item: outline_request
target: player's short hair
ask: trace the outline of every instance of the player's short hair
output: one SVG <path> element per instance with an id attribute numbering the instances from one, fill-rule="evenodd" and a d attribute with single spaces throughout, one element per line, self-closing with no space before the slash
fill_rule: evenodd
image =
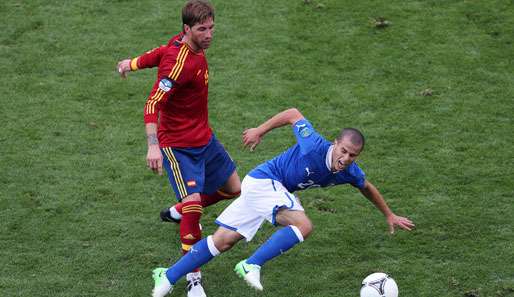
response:
<path id="1" fill-rule="evenodd" d="M 182 10 L 182 20 L 184 25 L 188 25 L 190 27 L 194 26 L 195 24 L 202 23 L 211 17 L 214 21 L 214 9 L 212 5 L 208 2 L 203 0 L 189 0 L 185 5 Z"/>
<path id="2" fill-rule="evenodd" d="M 358 129 L 354 128 L 343 128 L 337 138 L 338 141 L 342 140 L 345 137 L 349 137 L 351 142 L 355 145 L 360 146 L 360 151 L 364 150 L 365 140 L 364 136 Z"/>

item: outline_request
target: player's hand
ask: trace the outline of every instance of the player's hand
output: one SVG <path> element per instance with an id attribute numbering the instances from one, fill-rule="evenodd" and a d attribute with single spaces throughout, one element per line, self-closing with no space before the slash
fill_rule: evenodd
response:
<path id="1" fill-rule="evenodd" d="M 131 65 L 130 67 L 131 59 L 125 59 L 123 60 L 118 62 L 117 67 L 118 72 L 122 78 L 126 78 L 126 73 L 131 71 Z"/>
<path id="2" fill-rule="evenodd" d="M 258 129 L 256 128 L 251 128 L 243 131 L 243 134 L 242 139 L 244 147 L 248 147 L 252 152 L 261 141 L 261 135 Z"/>
<path id="3" fill-rule="evenodd" d="M 162 176 L 162 171 L 163 157 L 158 145 L 151 145 L 153 146 L 149 146 L 146 159 L 148 168 Z"/>
<path id="4" fill-rule="evenodd" d="M 395 230 L 395 226 L 397 226 L 405 230 L 411 231 L 415 226 L 413 222 L 409 219 L 405 217 L 398 216 L 394 214 L 392 214 L 388 217 L 387 218 L 387 222 L 389 226 L 389 230 L 391 234 L 393 234 Z"/>

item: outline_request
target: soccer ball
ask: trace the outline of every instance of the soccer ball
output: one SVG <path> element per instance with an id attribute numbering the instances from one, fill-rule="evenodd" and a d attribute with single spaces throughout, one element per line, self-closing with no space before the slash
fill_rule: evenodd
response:
<path id="1" fill-rule="evenodd" d="M 360 297 L 398 297 L 398 288 L 396 282 L 390 277 L 384 273 L 372 273 L 365 278 L 362 282 L 360 293 Z"/>

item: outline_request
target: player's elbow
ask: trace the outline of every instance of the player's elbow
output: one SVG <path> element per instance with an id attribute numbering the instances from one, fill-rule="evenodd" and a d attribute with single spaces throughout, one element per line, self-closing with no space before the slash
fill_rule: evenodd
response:
<path id="1" fill-rule="evenodd" d="M 293 124 L 300 120 L 304 118 L 304 117 L 301 113 L 297 108 L 291 108 L 287 110 L 286 111 L 287 117 L 291 125 L 292 124 Z"/>

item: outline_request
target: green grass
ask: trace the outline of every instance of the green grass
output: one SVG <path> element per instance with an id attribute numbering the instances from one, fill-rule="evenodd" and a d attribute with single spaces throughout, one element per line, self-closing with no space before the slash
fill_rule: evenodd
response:
<path id="1" fill-rule="evenodd" d="M 291 145 L 294 140 L 288 128 L 270 132 L 256 152 L 243 151 L 240 142 L 241 130 L 258 124 L 283 108 L 298 107 L 327 139 L 333 139 L 343 125 L 362 128 L 369 142 L 359 162 L 396 212 L 413 218 L 418 229 L 389 236 L 382 216 L 350 186 L 300 193 L 304 206 L 315 224 L 315 232 L 306 242 L 263 267 L 264 293 L 253 292 L 231 272 L 234 264 L 246 257 L 274 231 L 266 225 L 251 244 L 242 243 L 203 268 L 208 296 L 357 296 L 361 280 L 370 272 L 385 271 L 396 279 L 402 296 L 488 296 L 495 297 L 514 296 L 514 188 L 514 145 L 512 139 L 514 107 L 514 7 L 512 1 L 344 1 L 340 0 L 236 1 L 213 1 L 217 9 L 215 41 L 208 53 L 210 69 L 210 118 L 212 126 L 237 163 L 240 175 Z M 162 43 L 179 30 L 181 1 L 6 1 L 0 2 L 0 71 L 1 114 L 4 125 L 0 140 L 0 296 L 148 296 L 152 286 L 150 269 L 172 263 L 179 257 L 177 228 L 158 222 L 158 210 L 175 199 L 165 177 L 156 177 L 144 167 L 146 151 L 142 110 L 156 72 L 149 70 L 131 74 L 121 81 L 114 70 L 117 60 L 136 55 Z M 226 205 L 227 201 L 208 209 L 203 219 L 205 233 L 214 232 L 213 220 Z M 381 29 L 374 27 L 374 18 L 385 17 L 391 25 Z M 184 296 L 182 281 L 173 296 Z M 429 88 L 433 96 L 422 95 Z"/>

